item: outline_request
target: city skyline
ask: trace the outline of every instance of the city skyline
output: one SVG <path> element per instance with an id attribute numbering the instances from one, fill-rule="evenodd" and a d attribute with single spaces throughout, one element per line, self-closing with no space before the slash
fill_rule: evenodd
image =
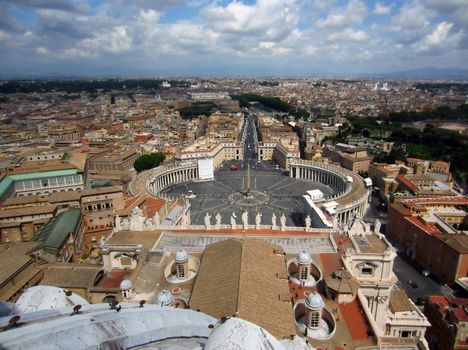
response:
<path id="1" fill-rule="evenodd" d="M 22 0 L 12 1 L 4 0 L 0 13 L 0 56 L 3 63 L 0 74 L 4 76 L 52 76 L 195 75 L 217 75 L 224 76 L 247 75 L 353 75 L 411 70 L 428 67 L 458 69 L 468 69 L 466 58 L 468 39 L 467 2 L 430 0 L 397 2 L 393 1 L 364 2 L 359 0 L 335 1 L 260 0 L 254 1 L 193 1 L 173 0 L 153 1 L 137 0 L 128 4 L 124 1 Z"/>

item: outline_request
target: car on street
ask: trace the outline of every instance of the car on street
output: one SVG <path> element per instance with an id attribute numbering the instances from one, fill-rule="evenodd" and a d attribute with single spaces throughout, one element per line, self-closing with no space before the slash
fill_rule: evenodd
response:
<path id="1" fill-rule="evenodd" d="M 414 289 L 418 288 L 418 286 L 416 282 L 412 280 L 408 280 L 408 284 Z"/>
<path id="2" fill-rule="evenodd" d="M 230 166 L 229 170 L 234 171 L 239 170 L 239 167 L 234 165 L 233 165 L 231 166 Z"/>

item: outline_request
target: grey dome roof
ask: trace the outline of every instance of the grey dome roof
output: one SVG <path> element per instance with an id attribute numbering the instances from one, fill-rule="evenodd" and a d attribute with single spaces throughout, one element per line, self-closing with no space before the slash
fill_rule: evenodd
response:
<path id="1" fill-rule="evenodd" d="M 159 292 L 157 297 L 156 304 L 160 306 L 169 306 L 173 304 L 174 299 L 173 295 L 169 292 L 165 290 L 163 290 Z"/>
<path id="2" fill-rule="evenodd" d="M 299 253 L 296 258 L 297 261 L 302 264 L 308 264 L 312 263 L 312 259 L 309 254 L 304 251 L 303 251 Z"/>
<path id="3" fill-rule="evenodd" d="M 133 288 L 133 283 L 128 279 L 124 279 L 120 284 L 120 290 L 129 290 Z"/>
<path id="4" fill-rule="evenodd" d="M 176 262 L 181 263 L 188 261 L 189 257 L 186 251 L 182 249 L 181 249 L 176 252 L 175 259 Z"/>
<path id="5" fill-rule="evenodd" d="M 321 296 L 316 292 L 314 292 L 309 294 L 305 301 L 306 306 L 312 309 L 322 309 L 325 305 L 323 300 Z"/>

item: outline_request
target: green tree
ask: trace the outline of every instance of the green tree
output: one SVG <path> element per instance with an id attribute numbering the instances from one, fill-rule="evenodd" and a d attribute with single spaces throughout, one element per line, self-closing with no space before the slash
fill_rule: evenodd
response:
<path id="1" fill-rule="evenodd" d="M 134 163 L 134 167 L 137 172 L 142 172 L 140 171 L 151 169 L 160 165 L 165 159 L 165 154 L 161 152 L 155 152 L 157 153 L 144 154 L 137 158 Z"/>

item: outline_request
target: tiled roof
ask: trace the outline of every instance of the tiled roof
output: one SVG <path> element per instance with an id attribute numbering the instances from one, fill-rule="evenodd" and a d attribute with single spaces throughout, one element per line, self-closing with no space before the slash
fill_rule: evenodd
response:
<path id="1" fill-rule="evenodd" d="M 252 322 L 264 328 L 279 339 L 287 337 L 296 332 L 294 324 L 290 299 L 285 300 L 280 296 L 289 295 L 289 290 L 286 275 L 284 254 L 275 254 L 274 250 L 279 248 L 262 240 L 252 239 L 229 239 L 206 247 L 189 302 L 191 309 L 199 310 L 217 318 L 234 315 Z"/>
<path id="2" fill-rule="evenodd" d="M 39 244 L 36 242 L 21 242 L 19 243 L 9 244 L 1 247 L 0 256 L 1 265 L 0 274 L 0 286 L 19 270 L 33 259 L 27 255 L 27 252 Z"/>
<path id="3" fill-rule="evenodd" d="M 390 308 L 393 313 L 410 311 L 414 311 L 414 307 L 412 303 L 410 302 L 406 293 L 404 290 L 400 289 L 401 290 L 393 290 L 390 295 L 389 306 Z"/>

